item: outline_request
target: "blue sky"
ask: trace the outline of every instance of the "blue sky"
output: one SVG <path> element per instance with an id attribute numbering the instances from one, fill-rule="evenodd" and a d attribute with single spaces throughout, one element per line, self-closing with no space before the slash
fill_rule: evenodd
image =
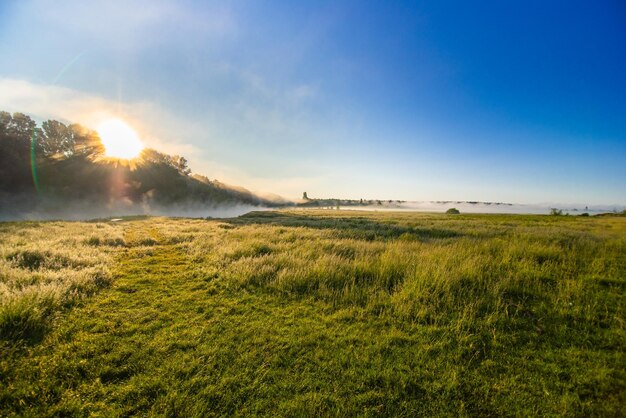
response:
<path id="1" fill-rule="evenodd" d="M 626 5 L 620 1 L 509 1 L 457 2 L 273 1 L 175 2 L 142 0 L 95 2 L 69 1 L 4 1 L 0 5 L 0 109 L 24 112 L 40 118 L 57 118 L 95 126 L 100 118 L 116 115 L 130 122 L 150 147 L 188 156 L 193 171 L 256 190 L 297 198 L 306 190 L 312 196 L 417 200 L 474 200 L 528 203 L 626 204 Z"/>

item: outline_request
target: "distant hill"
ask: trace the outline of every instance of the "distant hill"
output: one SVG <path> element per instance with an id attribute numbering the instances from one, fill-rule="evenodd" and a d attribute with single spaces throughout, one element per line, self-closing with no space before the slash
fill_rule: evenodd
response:
<path id="1" fill-rule="evenodd" d="M 271 207 L 291 204 L 284 199 L 261 197 L 243 188 L 231 186 L 198 174 L 192 174 L 184 157 L 168 155 L 151 149 L 145 149 L 137 159 L 127 162 L 105 158 L 103 154 L 104 149 L 97 133 L 76 124 L 66 125 L 56 120 L 49 120 L 38 126 L 27 114 L 0 112 L 0 218 L 25 218 L 28 213 L 61 213 L 65 211 L 85 211 L 97 215 L 123 213 L 148 213 L 154 210 L 179 209 L 196 209 L 226 206 L 246 205 Z"/>

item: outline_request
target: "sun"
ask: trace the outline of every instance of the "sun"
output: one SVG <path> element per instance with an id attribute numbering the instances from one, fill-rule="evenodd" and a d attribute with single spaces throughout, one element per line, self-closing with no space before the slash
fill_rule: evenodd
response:
<path id="1" fill-rule="evenodd" d="M 108 119 L 99 124 L 96 130 L 99 135 L 105 150 L 105 155 L 109 157 L 121 159 L 133 159 L 139 156 L 144 147 L 137 133 L 127 124 L 123 121 L 118 119 Z"/>

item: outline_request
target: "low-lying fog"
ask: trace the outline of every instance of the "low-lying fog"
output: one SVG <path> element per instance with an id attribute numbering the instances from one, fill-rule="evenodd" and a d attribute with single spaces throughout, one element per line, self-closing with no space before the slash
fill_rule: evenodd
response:
<path id="1" fill-rule="evenodd" d="M 0 221 L 41 220 L 84 220 L 139 215 L 203 218 L 225 218 L 236 217 L 252 211 L 274 210 L 269 208 L 245 204 L 225 204 L 215 205 L 194 203 L 166 205 L 142 204 L 131 204 L 120 202 L 105 205 L 82 201 L 67 202 L 58 200 L 50 201 L 44 206 L 32 204 L 29 200 L 13 199 L 0 199 Z M 586 206 L 580 205 L 492 203 L 484 202 L 420 201 L 398 202 L 383 201 L 379 204 L 367 205 L 339 206 L 343 210 L 399 211 L 444 212 L 453 207 L 464 213 L 525 214 L 550 214 L 552 207 L 572 215 L 587 213 L 591 215 L 610 212 L 620 212 L 626 209 L 625 205 L 600 205 Z M 335 206 L 319 209 L 338 209 Z"/>
<path id="2" fill-rule="evenodd" d="M 381 205 L 357 206 L 340 206 L 340 209 L 347 210 L 368 210 L 391 211 L 411 211 L 434 212 L 444 212 L 451 208 L 456 208 L 462 213 L 483 213 L 506 214 L 549 214 L 552 208 L 562 210 L 564 214 L 568 213 L 573 215 L 582 213 L 595 214 L 611 212 L 620 212 L 626 209 L 625 205 L 589 205 L 591 206 L 577 205 L 545 204 L 521 204 L 478 202 L 473 203 L 467 202 L 455 202 L 449 201 L 445 202 L 433 201 L 409 201 L 400 203 L 395 202 L 389 203 L 383 201 Z"/>
<path id="3" fill-rule="evenodd" d="M 4 198 L 0 197 L 0 221 L 43 220 L 85 220 L 125 216 L 142 215 L 203 218 L 225 218 L 236 217 L 254 210 L 267 210 L 266 208 L 247 204 L 225 204 L 213 205 L 196 203 L 164 205 L 146 204 L 130 204 L 123 202 L 117 202 L 105 205 L 82 201 L 66 202 L 58 200 L 52 201 L 47 201 L 45 206 L 35 204 L 29 199 Z"/>

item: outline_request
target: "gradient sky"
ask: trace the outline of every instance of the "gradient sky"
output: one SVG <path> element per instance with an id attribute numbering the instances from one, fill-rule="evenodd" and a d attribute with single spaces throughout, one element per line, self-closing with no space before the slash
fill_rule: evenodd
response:
<path id="1" fill-rule="evenodd" d="M 472 200 L 526 203 L 626 204 L 626 4 L 622 1 L 418 1 L 414 2 L 344 1 L 197 1 L 8 1 L 0 2 L 0 109 L 27 113 L 39 119 L 56 118 L 95 127 L 102 117 L 120 116 L 136 127 L 146 144 L 163 151 L 187 156 L 194 171 L 254 190 L 296 198 L 306 190 L 310 196 L 418 200 Z"/>

